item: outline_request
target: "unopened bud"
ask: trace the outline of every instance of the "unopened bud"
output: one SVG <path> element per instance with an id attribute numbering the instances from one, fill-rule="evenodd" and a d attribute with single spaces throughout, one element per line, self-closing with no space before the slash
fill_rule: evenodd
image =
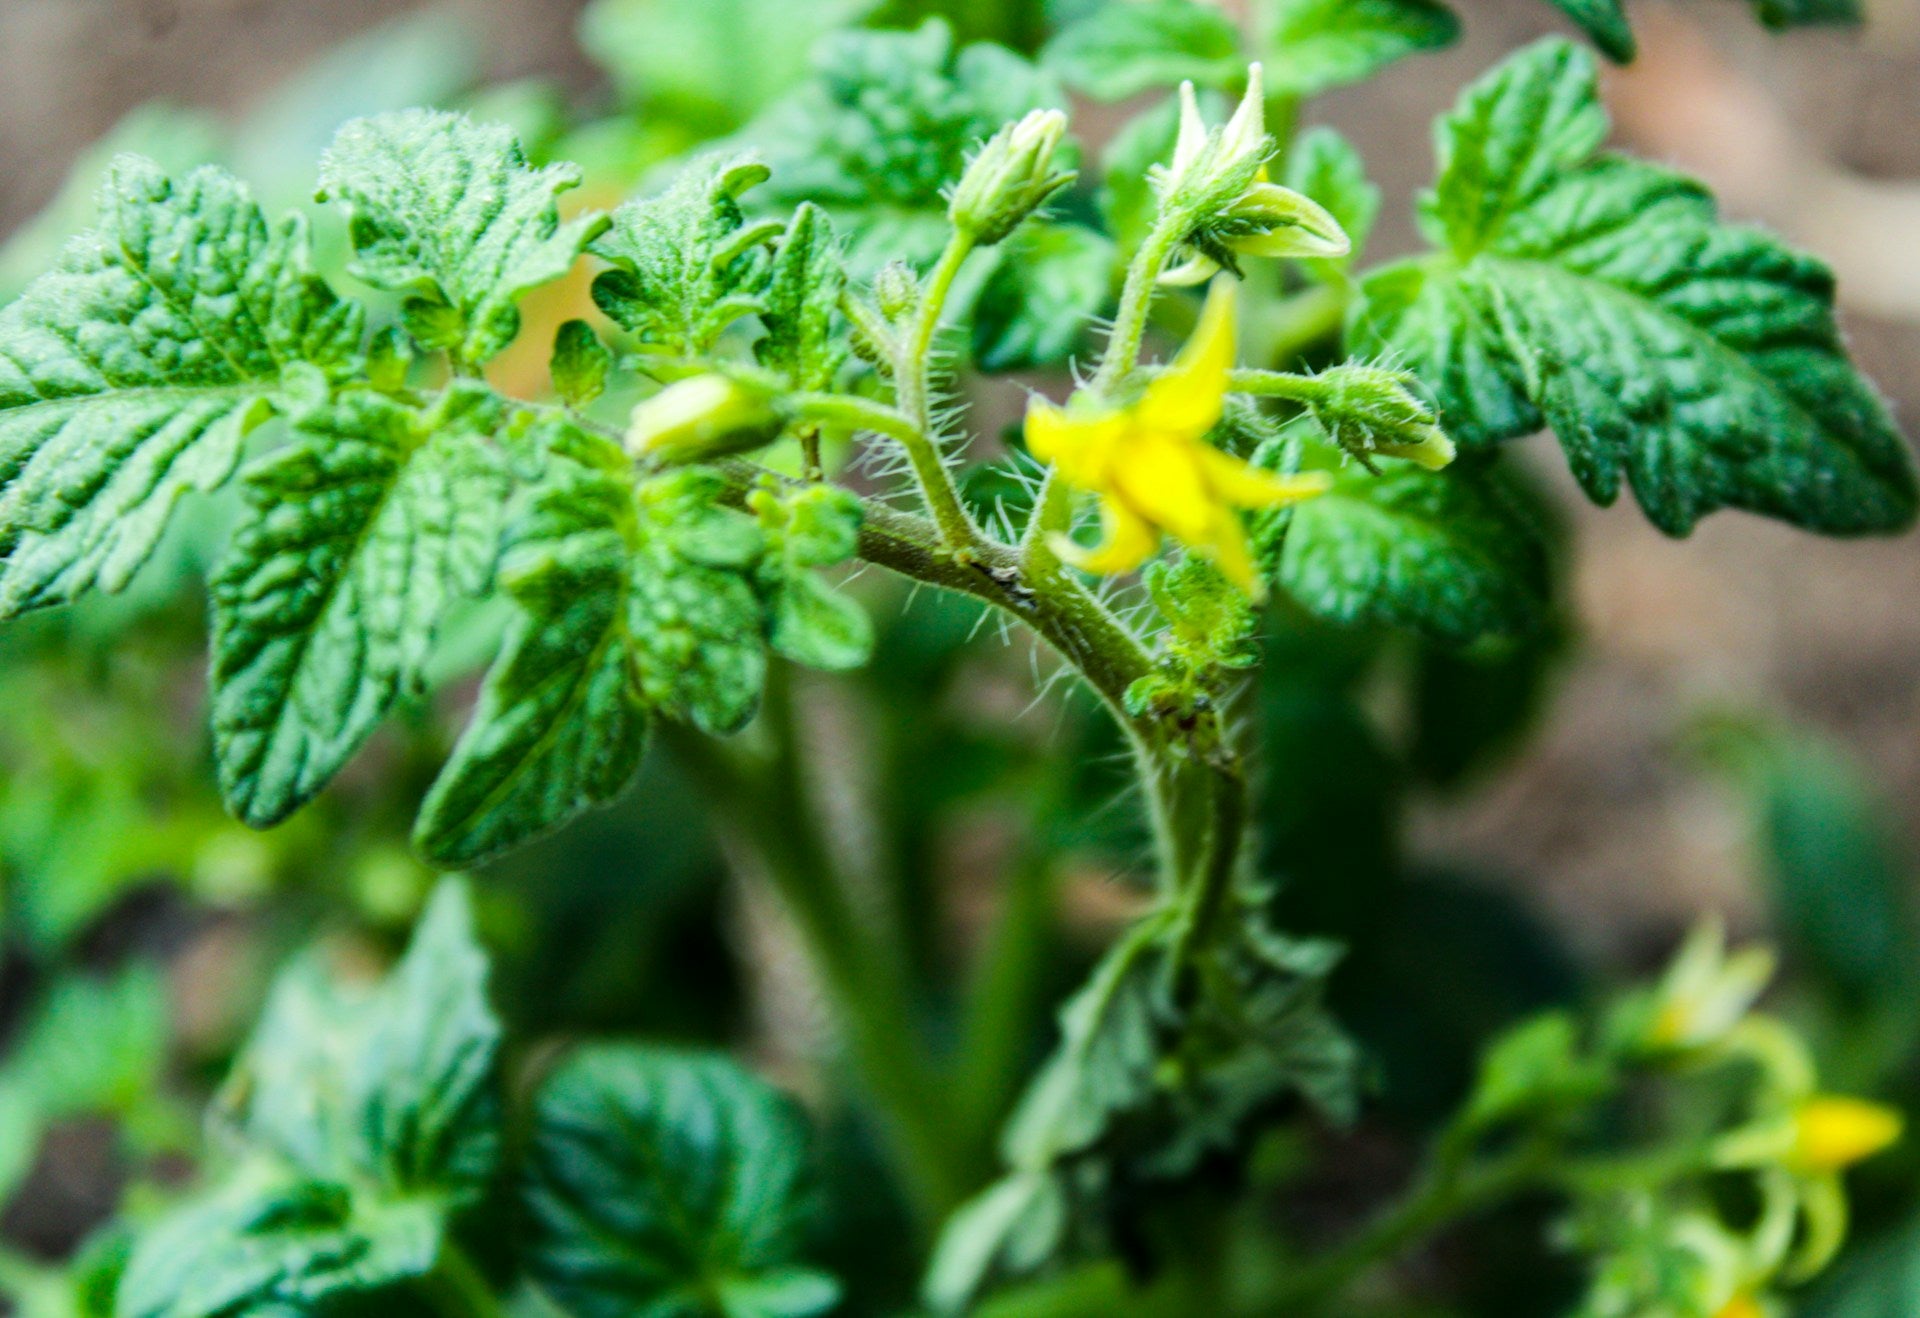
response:
<path id="1" fill-rule="evenodd" d="M 1306 400 L 1312 413 L 1329 435 L 1344 448 L 1360 457 L 1382 456 L 1409 460 L 1427 469 L 1437 471 L 1453 462 L 1457 448 L 1442 430 L 1432 409 L 1407 386 L 1407 377 L 1396 371 L 1364 365 L 1346 365 L 1332 368 L 1314 378 L 1316 395 Z"/>
<path id="2" fill-rule="evenodd" d="M 1003 240 L 1024 220 L 1075 179 L 1072 171 L 1054 171 L 1053 161 L 1067 129 L 1067 116 L 1059 110 L 1036 110 L 992 135 L 968 165 L 949 200 L 949 218 L 956 228 L 971 236 L 978 246 L 991 246 Z"/>
<path id="3" fill-rule="evenodd" d="M 912 313 L 918 305 L 920 294 L 918 281 L 912 269 L 903 262 L 893 261 L 882 266 L 875 278 L 873 289 L 875 305 L 888 321 L 900 321 Z"/>
<path id="4" fill-rule="evenodd" d="M 676 382 L 634 408 L 626 438 L 626 449 L 636 457 L 648 456 L 672 462 L 696 461 L 760 447 L 772 441 L 781 431 L 783 420 L 767 396 L 724 375 L 707 374 Z"/>

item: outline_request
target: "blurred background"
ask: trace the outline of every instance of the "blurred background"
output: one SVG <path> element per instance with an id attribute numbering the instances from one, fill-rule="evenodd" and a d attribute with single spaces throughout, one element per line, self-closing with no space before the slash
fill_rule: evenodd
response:
<path id="1" fill-rule="evenodd" d="M 1800 902 L 1812 956 L 1850 956 L 1861 917 L 1907 909 L 1920 858 L 1920 538 L 1833 543 L 1738 513 L 1712 516 L 1689 542 L 1663 539 L 1632 504 L 1599 511 L 1578 496 L 1552 443 L 1531 442 L 1534 466 L 1565 508 L 1572 540 L 1568 643 L 1545 681 L 1545 723 L 1506 760 L 1473 773 L 1436 773 L 1408 789 L 1405 852 L 1538 922 L 1570 964 L 1622 970 L 1652 966 L 1699 911 L 1723 910 L 1738 929 L 1769 929 Z M 86 659 L 88 639 L 124 635 L 109 611 L 35 623 L 0 640 L 0 872 L 8 879 L 0 1025 L 14 1056 L 0 1074 L 0 1205 L 0 1237 L 33 1256 L 57 1256 L 113 1202 L 121 1139 L 163 1159 L 191 1148 L 193 1105 L 251 1014 L 266 967 L 349 895 L 378 937 L 402 930 L 426 881 L 402 848 L 407 805 L 433 758 L 403 732 L 289 829 L 260 838 L 221 822 L 203 763 L 177 748 L 201 744 L 200 674 L 168 659 L 200 636 L 192 612 Z M 575 36 L 580 0 L 325 0 L 0 0 L 0 294 L 10 297 L 86 219 L 102 139 L 174 163 L 226 159 L 274 205 L 298 203 L 335 123 L 351 115 L 418 102 L 475 104 L 534 133 L 626 103 L 628 71 L 587 55 Z M 1769 36 L 1729 0 L 1638 0 L 1641 61 L 1608 75 L 1619 145 L 1704 178 L 1733 217 L 1765 223 L 1834 263 L 1853 352 L 1912 427 L 1920 395 L 1920 0 L 1869 0 L 1867 27 Z M 567 967 L 507 961 L 522 1026 L 757 1036 L 776 1064 L 808 1026 L 808 995 L 768 990 L 805 979 L 775 917 L 724 886 L 714 841 L 685 829 L 685 789 L 657 769 L 635 799 L 501 869 L 536 898 L 493 910 L 494 931 L 512 946 L 579 953 Z M 1466 39 L 1311 107 L 1358 144 L 1388 198 L 1375 258 L 1411 248 L 1410 200 L 1432 173 L 1429 124 L 1468 81 L 1521 41 L 1561 27 L 1540 0 L 1461 0 Z M 74 1111 L 141 1109 L 130 1136 L 39 1110 L 9 1151 L 8 1084 L 21 1111 L 22 1072 L 67 1066 L 64 1086 L 91 1094 Z M 40 951 L 51 939 L 65 964 L 124 966 L 130 947 L 167 982 L 158 1016 L 137 1002 L 154 983 L 87 978 L 66 1036 Z M 1035 774 L 1063 753 L 1051 714 L 1028 708 L 1024 658 L 985 678 Z M 962 878 L 949 920 L 969 922 L 964 870 L 1000 866 L 994 835 L 949 825 L 926 845 Z M 1095 927 L 1131 902 L 1097 874 L 1066 894 Z M 669 153 L 665 146 L 583 135 L 574 145 L 614 162 Z M 177 1111 L 135 1102 L 165 1070 L 182 1096 Z M 640 837 L 653 881 L 639 902 L 626 868 Z M 148 882 L 164 870 L 192 875 L 193 903 Z M 933 654 L 925 615 L 895 653 Z M 763 967 L 746 987 L 720 966 L 731 958 Z M 252 899 L 268 889 L 298 893 L 261 916 Z M 1471 702 L 1483 693 L 1461 682 L 1436 697 Z M 126 1047 L 102 1064 L 103 1027 Z M 208 918 L 206 903 L 248 916 Z"/>

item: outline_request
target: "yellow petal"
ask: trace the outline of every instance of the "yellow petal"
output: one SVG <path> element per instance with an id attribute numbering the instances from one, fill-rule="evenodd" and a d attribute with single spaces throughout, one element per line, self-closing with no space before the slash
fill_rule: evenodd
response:
<path id="1" fill-rule="evenodd" d="M 1142 518 L 1189 543 L 1206 536 L 1220 504 L 1206 477 L 1201 461 L 1212 450 L 1197 442 L 1154 433 L 1135 434 L 1125 450 L 1124 459 L 1114 466 L 1112 492 Z"/>
<path id="2" fill-rule="evenodd" d="M 1137 569 L 1158 549 L 1158 538 L 1150 524 L 1118 500 L 1107 497 L 1101 501 L 1103 541 L 1093 549 L 1084 549 L 1065 536 L 1056 535 L 1050 538 L 1050 546 L 1062 561 L 1095 575 L 1120 575 Z"/>
<path id="3" fill-rule="evenodd" d="M 1212 429 L 1222 415 L 1229 377 L 1236 353 L 1236 300 L 1233 283 L 1224 280 L 1214 283 L 1195 332 L 1169 369 L 1153 380 L 1131 413 L 1141 427 L 1169 434 L 1197 438 Z"/>
<path id="4" fill-rule="evenodd" d="M 1219 501 L 1248 508 L 1288 506 L 1325 493 L 1332 485 L 1332 477 L 1326 472 L 1311 472 L 1294 475 L 1282 475 L 1264 470 L 1218 449 L 1202 447 L 1200 461 L 1207 481 Z"/>
<path id="5" fill-rule="evenodd" d="M 1190 287 L 1204 283 L 1220 272 L 1220 264 L 1205 255 L 1196 254 L 1180 264 L 1166 269 L 1157 279 L 1162 286 L 1177 287 Z"/>
<path id="6" fill-rule="evenodd" d="M 1811 1172 L 1837 1172 L 1884 1151 L 1898 1141 L 1904 1131 L 1904 1117 L 1896 1108 L 1845 1096 L 1818 1095 L 1803 1102 L 1795 1114 L 1795 1140 L 1791 1160 L 1796 1169 Z"/>
<path id="7" fill-rule="evenodd" d="M 1237 515 L 1230 509 L 1222 507 L 1216 510 L 1216 515 L 1207 535 L 1192 542 L 1195 549 L 1212 562 L 1222 575 L 1256 602 L 1264 600 L 1266 592 L 1264 583 L 1257 573 L 1246 533 Z"/>
<path id="8" fill-rule="evenodd" d="M 1038 397 L 1030 400 L 1025 425 L 1025 434 L 1029 450 L 1039 460 L 1056 465 L 1069 483 L 1082 488 L 1104 487 L 1116 447 L 1126 431 L 1125 416 L 1110 412 L 1079 416 Z"/>

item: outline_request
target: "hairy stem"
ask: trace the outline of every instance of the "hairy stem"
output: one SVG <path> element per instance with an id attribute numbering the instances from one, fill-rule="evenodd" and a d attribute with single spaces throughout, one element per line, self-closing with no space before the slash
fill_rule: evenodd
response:
<path id="1" fill-rule="evenodd" d="M 735 835 L 742 839 L 787 906 L 835 1010 L 857 1083 L 866 1090 L 879 1117 L 880 1127 L 926 1226 L 930 1227 L 963 1193 L 946 1130 L 946 1107 L 922 1052 L 906 979 L 898 957 L 873 936 L 817 827 L 817 810 L 805 790 L 790 709 L 777 691 L 772 691 L 764 717 L 774 746 L 759 759 L 733 754 L 693 730 L 671 725 L 665 730 L 676 757 L 712 792 Z"/>
<path id="2" fill-rule="evenodd" d="M 935 338 L 956 276 L 973 249 L 973 240 L 955 229 L 927 280 L 910 331 L 901 342 L 894 373 L 898 410 L 910 423 L 910 432 L 892 435 L 904 446 L 921 492 L 948 548 L 964 558 L 982 537 L 967 513 L 935 438 L 932 410 Z"/>

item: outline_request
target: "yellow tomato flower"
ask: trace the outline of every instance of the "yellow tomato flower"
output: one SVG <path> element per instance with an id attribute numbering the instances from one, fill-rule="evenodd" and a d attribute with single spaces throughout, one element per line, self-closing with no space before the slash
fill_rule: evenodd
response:
<path id="1" fill-rule="evenodd" d="M 1789 1161 L 1796 1170 L 1811 1173 L 1836 1173 L 1892 1147 L 1904 1133 L 1904 1117 L 1900 1112 L 1888 1106 L 1846 1096 L 1818 1095 L 1801 1102 L 1794 1115 L 1794 1145 Z"/>
<path id="2" fill-rule="evenodd" d="M 1037 397 L 1029 405 L 1025 429 L 1030 450 L 1071 486 L 1099 494 L 1104 528 L 1103 543 L 1089 551 L 1058 535 L 1050 542 L 1062 560 L 1091 573 L 1113 576 L 1137 569 L 1156 551 L 1161 533 L 1170 535 L 1212 561 L 1228 579 L 1257 599 L 1264 594 L 1237 510 L 1285 506 L 1324 492 L 1332 482 L 1324 473 L 1278 476 L 1207 444 L 1206 437 L 1221 418 L 1235 356 L 1235 297 L 1231 283 L 1215 284 L 1193 337 L 1170 368 L 1152 380 L 1138 400 L 1121 408 L 1081 395 L 1062 408 Z"/>

